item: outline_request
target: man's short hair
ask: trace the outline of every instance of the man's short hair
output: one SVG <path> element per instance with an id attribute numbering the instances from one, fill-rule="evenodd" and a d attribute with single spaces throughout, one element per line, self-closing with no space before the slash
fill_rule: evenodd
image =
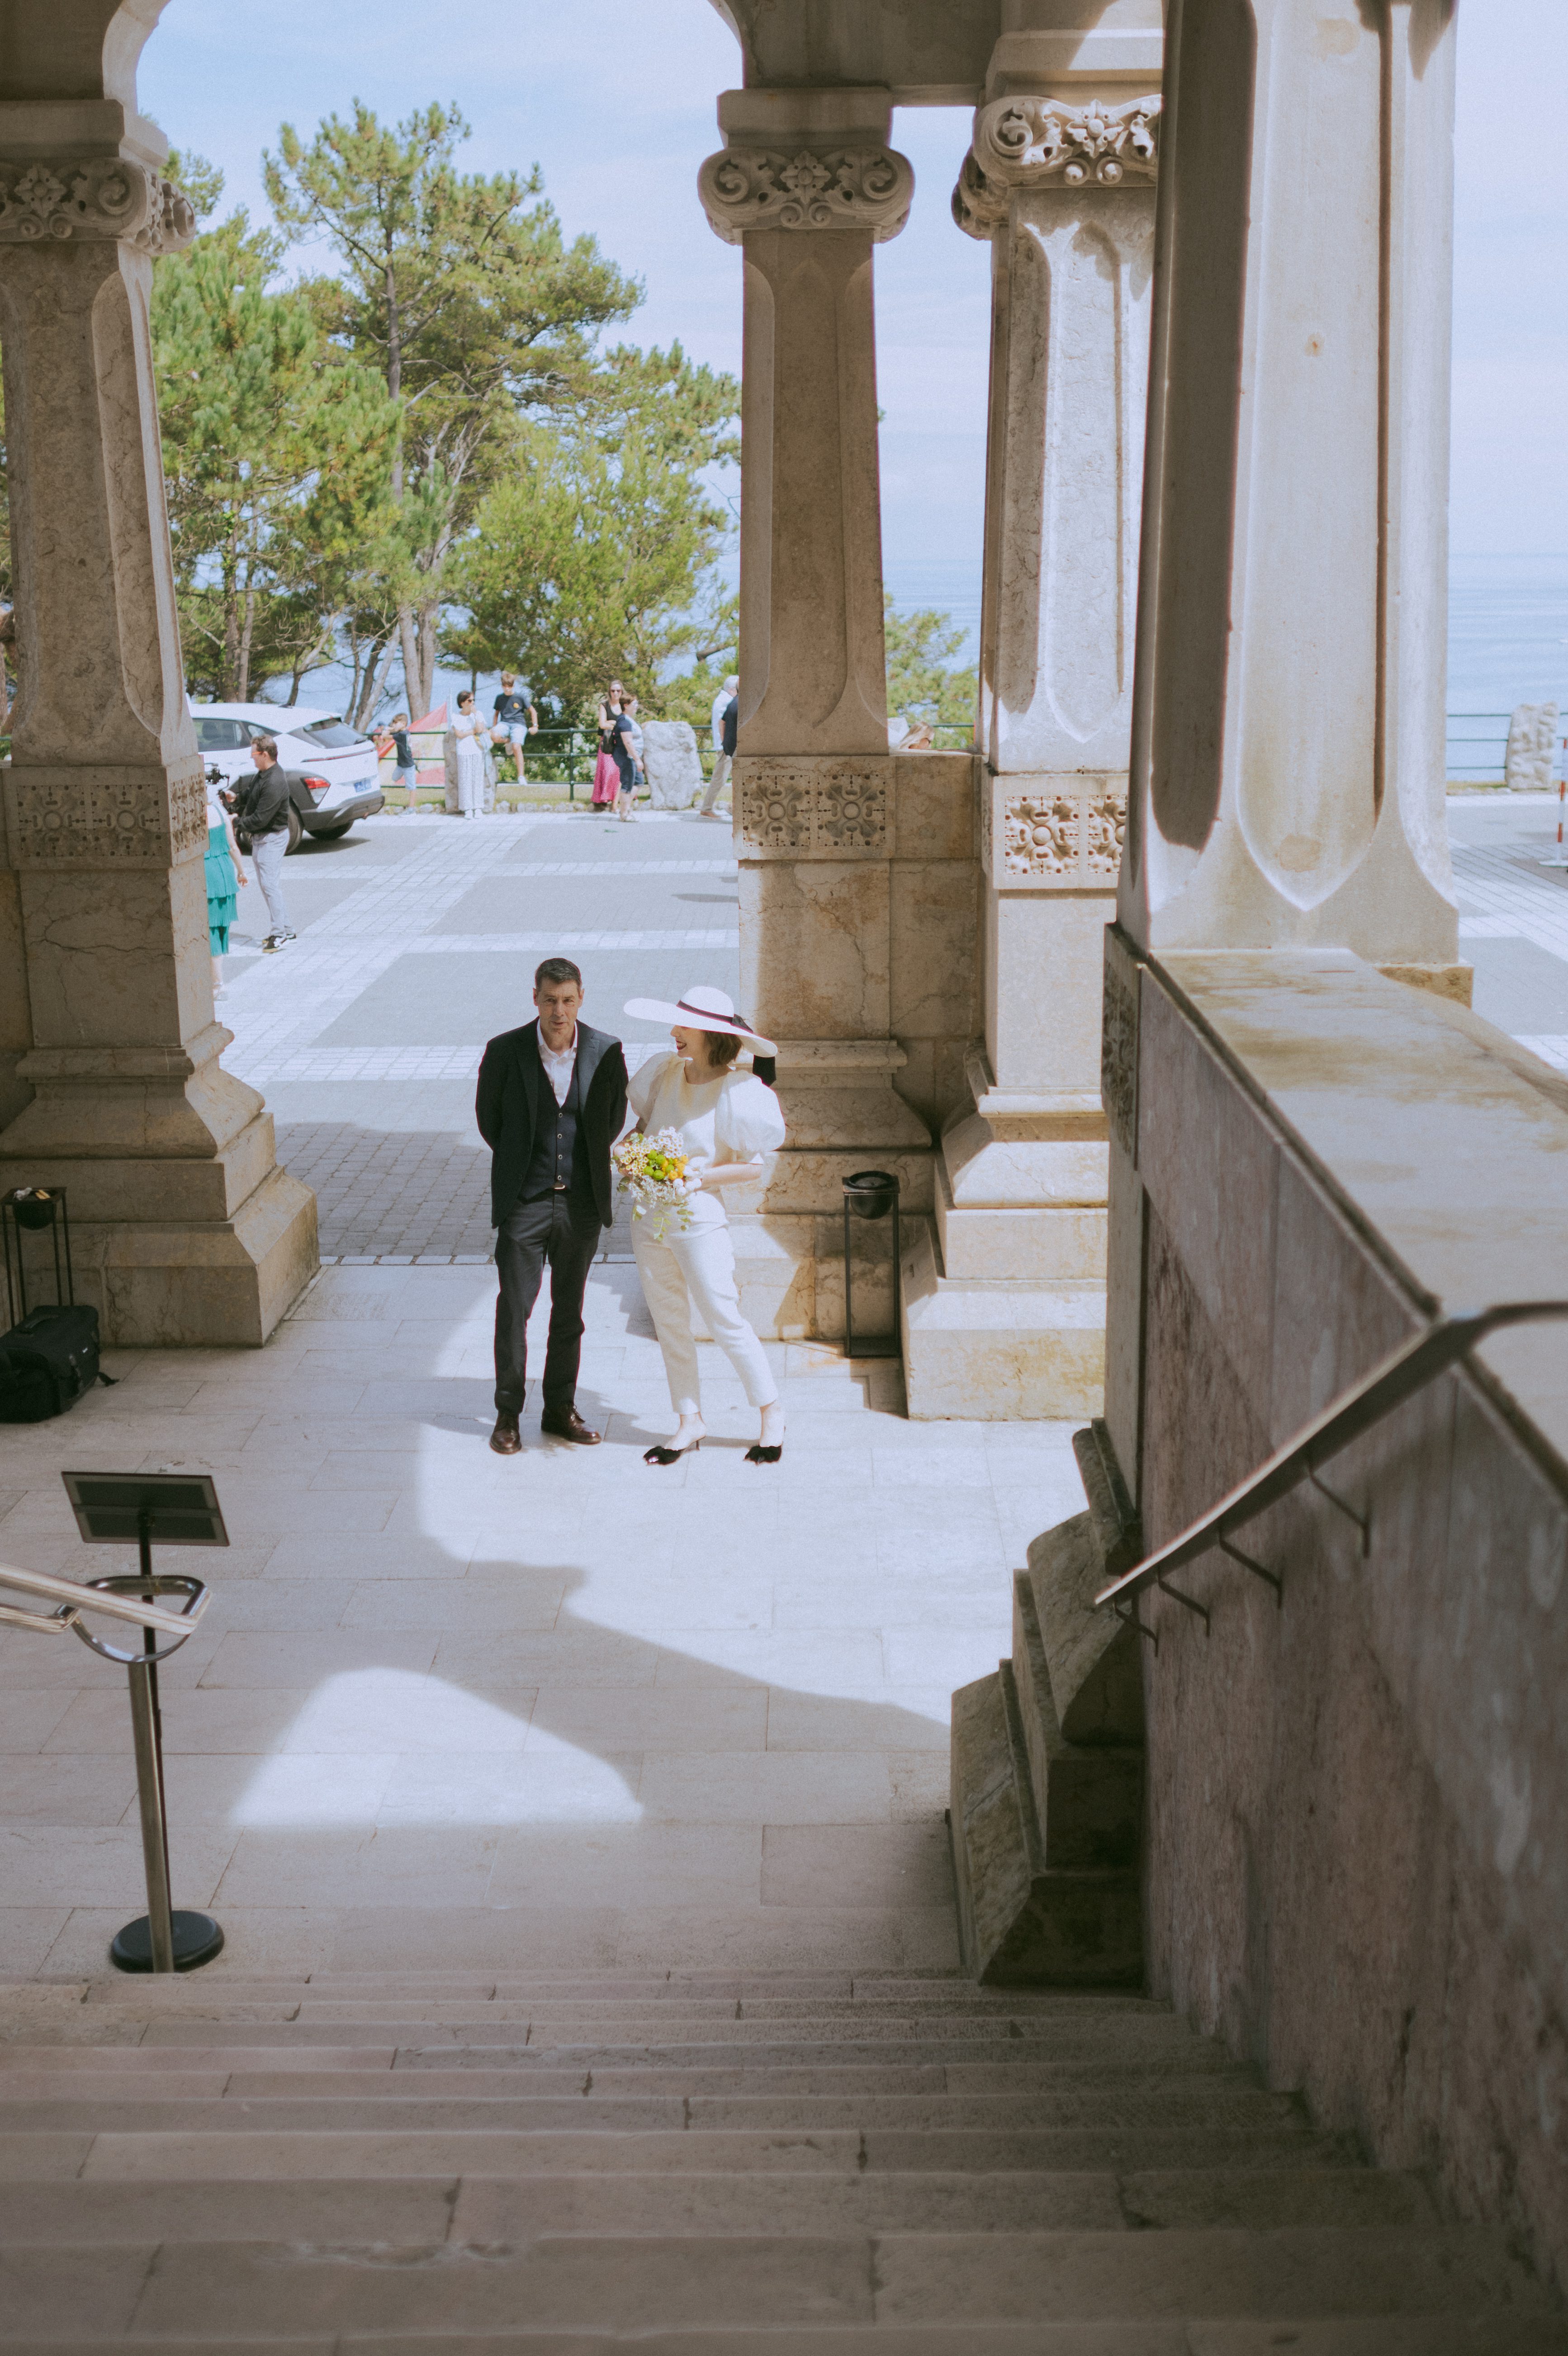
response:
<path id="1" fill-rule="evenodd" d="M 272 761 L 275 763 L 278 758 L 278 746 L 276 739 L 271 735 L 261 734 L 253 738 L 252 742 L 253 749 L 263 754 Z"/>
<path id="2" fill-rule="evenodd" d="M 542 961 L 537 969 L 534 980 L 536 991 L 547 984 L 573 983 L 581 991 L 582 978 L 580 969 L 571 960 L 562 957 L 551 957 Z"/>
<path id="3" fill-rule="evenodd" d="M 500 677 L 503 685 L 515 683 L 516 674 L 509 670 L 501 672 Z"/>

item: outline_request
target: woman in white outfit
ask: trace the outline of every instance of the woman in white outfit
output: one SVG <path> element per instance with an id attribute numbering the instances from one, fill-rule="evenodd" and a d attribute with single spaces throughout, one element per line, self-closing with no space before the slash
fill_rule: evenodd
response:
<path id="1" fill-rule="evenodd" d="M 655 1241 L 649 1218 L 633 1219 L 635 1258 L 662 1350 L 677 1424 L 671 1444 L 649 1449 L 644 1461 L 666 1466 L 697 1449 L 704 1436 L 692 1308 L 725 1352 L 761 1417 L 760 1440 L 747 1451 L 747 1462 L 775 1463 L 782 1454 L 784 1426 L 778 1389 L 758 1338 L 741 1313 L 724 1196 L 729 1186 L 757 1182 L 763 1156 L 782 1145 L 786 1128 L 773 1090 L 764 1080 L 733 1066 L 742 1043 L 771 1057 L 773 1044 L 750 1030 L 724 991 L 699 986 L 676 1003 L 636 1000 L 624 1012 L 639 1020 L 669 1021 L 676 1052 L 649 1059 L 631 1079 L 628 1098 L 643 1134 L 674 1130 L 688 1158 L 688 1178 L 698 1182 L 685 1228 L 669 1220 Z"/>
<path id="2" fill-rule="evenodd" d="M 454 744 L 458 812 L 465 818 L 476 818 L 483 813 L 485 778 L 485 730 L 475 709 L 474 693 L 465 691 L 458 696 L 456 712 L 450 731 Z"/>

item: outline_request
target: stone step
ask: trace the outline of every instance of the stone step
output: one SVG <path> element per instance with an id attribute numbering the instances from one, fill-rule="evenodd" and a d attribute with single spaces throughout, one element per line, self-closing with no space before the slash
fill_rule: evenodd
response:
<path id="1" fill-rule="evenodd" d="M 957 1971 L 865 1976 L 852 1973 L 582 1973 L 450 1971 L 246 1973 L 231 1969 L 222 1958 L 196 1977 L 126 1979 L 111 1972 L 99 1978 L 69 1980 L 0 1980 L 0 2007 L 11 2000 L 102 2003 L 156 2003 L 219 1994 L 256 2000 L 309 1991 L 336 1998 L 391 1996 L 448 2000 L 476 1997 L 558 1997 L 568 2002 L 727 1998 L 931 2003 L 950 1999 L 969 2007 L 984 2004 L 987 1994 Z M 1022 1990 L 1021 2000 L 1055 2001 L 1052 1992 Z M 1169 2009 L 1156 1998 L 1134 1997 L 1149 2008 Z"/>
<path id="2" fill-rule="evenodd" d="M 624 2331 L 974 2323 L 1464 2316 L 1495 2304 L 1549 2313 L 1547 2297 L 1489 2232 L 1371 2228 L 1354 2233 L 1318 2229 L 936 2234 L 754 2236 L 544 2236 L 520 2248 L 456 2249 L 438 2244 L 336 2248 L 290 2243 L 15 2244 L 6 2255 L 7 2329 L 13 2337 L 134 2331 L 144 2339 L 316 2332 L 512 2331 L 524 2315 L 531 2330 Z"/>
<path id="3" fill-rule="evenodd" d="M 1025 2049 L 1040 2058 L 1053 2051 L 1114 2056 L 1132 2047 L 1138 2056 L 1216 2051 L 1215 2044 L 1167 2019 L 1132 2024 L 1049 2024 L 1004 2019 L 995 2023 L 952 2021 L 928 2032 L 916 2021 L 895 2017 L 880 2022 L 848 2020 L 828 2023 L 747 2021 L 590 2023 L 556 2026 L 536 2016 L 443 2020 L 401 2013 L 373 2021 L 309 2019 L 236 2025 L 246 2033 L 218 2036 L 209 2019 L 149 2022 L 138 2048 L 355 2046 L 560 2049 L 573 2052 L 647 2051 L 677 2054 L 770 2048 L 795 2054 L 822 2047 L 891 2048 L 976 2059 Z"/>
<path id="4" fill-rule="evenodd" d="M 1219 2170 L 1119 2178 L 1111 2172 L 891 2174 L 841 2169 L 832 2172 L 662 2172 L 499 2176 L 152 2181 L 94 2180 L 0 2188 L 0 2243 L 7 2244 L 219 2241 L 503 2245 L 549 2234 L 761 2235 L 912 2233 L 965 2233 L 1211 2226 L 1433 2227 L 1437 2221 L 1428 2192 L 1417 2178 L 1362 2169 L 1280 2172 Z"/>
<path id="5" fill-rule="evenodd" d="M 624 2333 L 534 2331 L 522 2322 L 502 2331 L 336 2332 L 219 2339 L 182 2337 L 176 2345 L 144 2335 L 36 2340 L 0 2335 L 6 2356 L 135 2356 L 138 2350 L 151 2356 L 617 2356 L 621 2351 L 635 2356 L 1276 2356 L 1283 2346 L 1294 2356 L 1568 2356 L 1568 2323 L 1559 2317 L 1494 2313 L 1476 2316 L 1242 2321 L 995 2324 L 917 2326 L 857 2325 L 751 2329 L 724 2328 Z"/>
<path id="6" fill-rule="evenodd" d="M 1316 2135 L 1297 2125 L 1254 2132 L 1192 2128 L 1023 2130 L 859 2130 L 850 2127 L 803 2133 L 710 2129 L 695 2137 L 687 2130 L 623 2130 L 584 2126 L 580 2115 L 569 2130 L 445 2128 L 275 2130 L 263 2126 L 189 2130 L 159 2125 L 136 2133 L 14 2135 L 0 2145 L 0 2161 L 16 2180 L 32 2181 L 48 2170 L 92 2181 L 267 2180 L 306 2175 L 338 2178 L 705 2171 L 952 2173 L 1172 2172 L 1220 2169 L 1317 2172 L 1353 2165 L 1355 2154 L 1348 2139 Z"/>
<path id="7" fill-rule="evenodd" d="M 0 2100 L 0 2135 L 69 2130 L 89 2118 L 100 2132 L 251 2126 L 290 2130 L 464 2126 L 571 2128 L 582 2126 L 588 2103 L 599 2126 L 620 2128 L 901 2129 L 1009 2129 L 1175 2127 L 1260 2129 L 1299 2116 L 1292 2098 L 1221 2079 L 1147 2084 L 1135 2078 L 1115 2088 L 1093 2086 L 1026 2094 L 488 2094 L 479 2092 L 420 2095 L 389 2083 L 384 2092 L 355 2088 L 339 2095 L 288 2092 L 255 2098 L 114 2094 L 91 2102 L 73 2100 L 69 2091 L 35 2102 Z"/>

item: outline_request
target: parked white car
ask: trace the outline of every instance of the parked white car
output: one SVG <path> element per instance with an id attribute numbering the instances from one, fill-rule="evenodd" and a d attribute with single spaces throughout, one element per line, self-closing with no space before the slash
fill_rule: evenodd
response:
<path id="1" fill-rule="evenodd" d="M 328 840 L 343 836 L 356 820 L 381 809 L 384 798 L 379 786 L 379 759 L 371 740 L 326 709 L 255 703 L 193 703 L 189 706 L 204 765 L 219 771 L 231 785 L 256 775 L 250 747 L 256 736 L 267 734 L 276 738 L 280 766 L 304 779 L 293 788 L 289 821 L 289 851 L 295 851 L 305 833 Z"/>

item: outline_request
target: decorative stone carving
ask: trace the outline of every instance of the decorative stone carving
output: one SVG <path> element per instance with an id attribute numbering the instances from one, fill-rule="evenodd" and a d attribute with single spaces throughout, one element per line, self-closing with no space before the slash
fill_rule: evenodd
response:
<path id="1" fill-rule="evenodd" d="M 752 759 L 741 766 L 738 786 L 742 857 L 771 852 L 838 860 L 859 856 L 882 857 L 888 854 L 888 791 L 886 778 L 869 765 L 848 762 L 790 762 Z"/>
<path id="2" fill-rule="evenodd" d="M 1094 183 L 1110 188 L 1126 182 L 1152 182 L 1157 176 L 1160 99 L 1157 94 L 1139 97 L 1113 107 L 1037 96 L 1014 97 L 982 109 L 977 116 L 973 151 L 982 175 L 1026 185 L 1055 180 L 1072 187 Z"/>
<path id="3" fill-rule="evenodd" d="M 17 866 L 97 869 L 124 863 L 166 867 L 206 849 L 207 836 L 205 776 L 199 764 L 190 770 L 171 770 L 168 774 L 94 776 L 91 770 L 17 767 L 6 772 L 7 825 L 13 860 Z"/>
<path id="4" fill-rule="evenodd" d="M 0 241 L 25 243 L 45 239 L 122 240 L 152 255 L 182 249 L 191 242 L 197 228 L 193 206 L 179 186 L 143 165 L 116 156 L 0 165 Z"/>
<path id="5" fill-rule="evenodd" d="M 895 236 L 906 222 L 913 192 L 913 171 L 906 157 L 885 147 L 811 149 L 804 146 L 795 153 L 741 147 L 728 149 L 705 160 L 699 173 L 699 195 L 711 229 L 727 242 L 739 244 L 747 232 L 761 230 L 869 230 L 874 242 Z"/>
<path id="6" fill-rule="evenodd" d="M 1005 186 L 989 181 L 972 151 L 965 155 L 951 200 L 952 216 L 958 229 L 982 241 L 988 241 L 997 230 L 1006 227 L 1008 215 L 1008 190 Z"/>
<path id="7" fill-rule="evenodd" d="M 995 821 L 988 809 L 983 820 L 983 851 L 987 871 L 997 887 L 1113 889 L 1118 875 L 1125 829 L 1125 797 L 1097 787 L 1081 789 L 1065 781 L 1029 791 L 1006 793 L 1000 803 L 1000 856 L 997 860 Z"/>
<path id="8" fill-rule="evenodd" d="M 1007 225 L 1010 196 L 1017 189 L 1053 185 L 1066 188 L 1146 185 L 1157 178 L 1160 97 L 1151 94 L 1111 107 L 1034 96 L 1014 97 L 980 110 L 976 117 L 973 145 L 963 165 L 952 198 L 953 218 L 960 229 L 984 242 Z"/>

